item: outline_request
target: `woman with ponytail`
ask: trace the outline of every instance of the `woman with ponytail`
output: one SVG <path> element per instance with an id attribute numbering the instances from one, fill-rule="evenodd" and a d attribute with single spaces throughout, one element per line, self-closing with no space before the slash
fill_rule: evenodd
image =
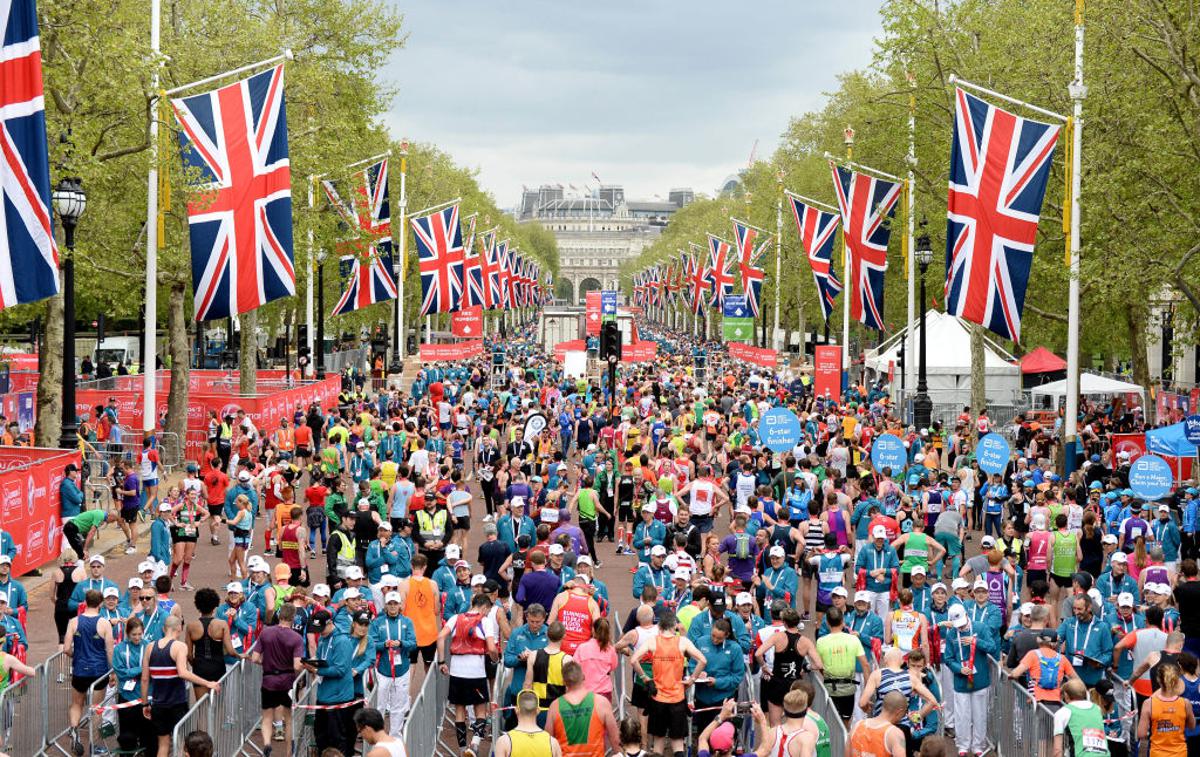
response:
<path id="1" fill-rule="evenodd" d="M 1196 722 L 1190 702 L 1181 696 L 1185 689 L 1180 668 L 1177 664 L 1168 663 L 1161 666 L 1159 670 L 1160 686 L 1143 705 L 1137 733 L 1139 741 L 1149 739 L 1149 754 L 1155 757 L 1187 757 L 1185 732 L 1195 727 Z"/>

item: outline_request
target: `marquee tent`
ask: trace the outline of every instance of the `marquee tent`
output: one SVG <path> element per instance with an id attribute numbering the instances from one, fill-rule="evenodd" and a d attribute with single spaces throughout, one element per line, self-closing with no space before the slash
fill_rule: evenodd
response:
<path id="1" fill-rule="evenodd" d="M 1145 391 L 1142 386 L 1090 373 L 1080 373 L 1080 395 L 1095 396 L 1114 395 L 1135 393 L 1142 397 L 1144 403 Z M 1066 391 L 1066 379 L 1034 387 L 1031 392 L 1035 405 L 1039 404 L 1039 398 L 1048 398 L 1056 403 L 1061 398 L 1065 397 Z"/>
<path id="2" fill-rule="evenodd" d="M 1040 346 L 1025 355 L 1020 360 L 1020 366 L 1022 377 L 1022 384 L 1026 389 L 1065 378 L 1066 374 L 1066 361 L 1046 348 Z"/>

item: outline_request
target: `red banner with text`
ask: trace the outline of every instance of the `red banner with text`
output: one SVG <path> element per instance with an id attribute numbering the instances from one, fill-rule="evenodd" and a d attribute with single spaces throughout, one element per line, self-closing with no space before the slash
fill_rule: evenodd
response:
<path id="1" fill-rule="evenodd" d="M 455 343 L 441 344 L 421 344 L 419 353 L 421 361 L 458 361 L 471 359 L 483 353 L 483 343 L 482 338 Z"/>
<path id="2" fill-rule="evenodd" d="M 555 359 L 562 363 L 565 359 L 565 353 L 573 351 L 587 351 L 586 340 L 579 339 L 577 340 L 570 340 L 557 343 L 553 350 Z"/>
<path id="3" fill-rule="evenodd" d="M 474 306 L 451 313 L 451 331 L 454 336 L 468 338 L 477 338 L 482 335 L 483 323 L 483 306 Z"/>
<path id="4" fill-rule="evenodd" d="M 17 554 L 13 561 L 12 575 L 20 576 L 58 557 L 61 551 L 62 533 L 60 486 L 65 475 L 65 466 L 70 463 L 81 464 L 79 453 L 56 449 L 0 447 L 0 522 L 13 539 Z"/>
<path id="5" fill-rule="evenodd" d="M 585 299 L 585 316 L 586 334 L 589 336 L 596 336 L 600 334 L 601 328 L 602 294 L 600 290 L 586 292 Z"/>
<path id="6" fill-rule="evenodd" d="M 622 346 L 622 353 L 621 362 L 630 363 L 651 361 L 655 359 L 657 354 L 658 343 L 651 340 L 632 342 L 631 344 Z"/>
<path id="7" fill-rule="evenodd" d="M 729 342 L 727 346 L 729 356 L 757 366 L 768 368 L 773 368 L 777 365 L 778 354 L 776 350 L 767 348 L 762 348 L 739 342 Z"/>
<path id="8" fill-rule="evenodd" d="M 841 382 L 842 372 L 841 367 L 842 355 L 841 346 L 816 346 L 814 361 L 814 387 L 816 396 L 831 399 L 837 402 L 841 401 Z"/>

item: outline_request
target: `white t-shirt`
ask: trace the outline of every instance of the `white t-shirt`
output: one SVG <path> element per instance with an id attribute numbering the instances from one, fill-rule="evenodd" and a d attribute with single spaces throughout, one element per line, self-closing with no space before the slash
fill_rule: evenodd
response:
<path id="1" fill-rule="evenodd" d="M 735 478 L 735 483 L 736 505 L 740 507 L 747 504 L 748 498 L 754 494 L 756 479 L 755 475 L 739 472 Z"/>
<path id="2" fill-rule="evenodd" d="M 449 662 L 449 675 L 454 677 L 470 679 L 486 678 L 485 655 L 451 654 Z M 498 640 L 498 625 L 493 617 L 489 614 L 484 616 L 480 624 L 473 632 L 482 638 Z M 457 622 L 461 615 L 454 615 L 447 623 L 452 637 Z"/>
<path id="3" fill-rule="evenodd" d="M 715 498 L 715 485 L 710 481 L 703 478 L 692 482 L 689 492 L 689 511 L 694 516 L 707 516 L 712 514 Z"/>
<path id="4" fill-rule="evenodd" d="M 453 406 L 447 401 L 443 400 L 438 405 L 439 424 L 450 424 L 450 414 Z"/>
<path id="5" fill-rule="evenodd" d="M 451 509 L 452 514 L 457 517 L 469 516 L 470 512 L 470 503 L 471 495 L 469 491 L 455 489 L 447 495 L 447 503 Z"/>

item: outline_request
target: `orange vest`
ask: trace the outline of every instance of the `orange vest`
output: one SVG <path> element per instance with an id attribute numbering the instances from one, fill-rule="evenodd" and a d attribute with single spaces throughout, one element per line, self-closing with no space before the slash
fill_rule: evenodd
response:
<path id="1" fill-rule="evenodd" d="M 276 443 L 280 451 L 289 452 L 293 450 L 295 446 L 295 434 L 294 429 L 290 428 L 281 428 L 276 431 Z"/>
<path id="2" fill-rule="evenodd" d="M 558 742 L 564 757 L 605 757 L 605 735 L 603 725 L 595 710 L 595 702 L 597 695 L 593 692 L 588 692 L 580 703 L 573 705 L 564 696 L 557 698 L 558 716 L 554 721 L 552 735 Z M 586 723 L 586 732 L 582 729 Z"/>
<path id="3" fill-rule="evenodd" d="M 660 636 L 655 639 L 655 649 L 652 656 L 652 676 L 657 692 L 652 699 L 665 704 L 677 703 L 684 700 L 684 691 L 682 682 L 685 664 L 679 637 L 673 635 L 668 637 Z"/>
<path id="4" fill-rule="evenodd" d="M 1186 715 L 1184 708 L 1191 706 L 1188 700 L 1181 696 L 1170 700 L 1161 699 L 1158 694 L 1153 694 L 1150 700 L 1151 716 L 1149 753 L 1155 757 L 1187 757 L 1187 748 L 1185 735 Z"/>
<path id="5" fill-rule="evenodd" d="M 433 581 L 427 578 L 412 576 L 408 582 L 408 592 L 404 607 L 404 615 L 412 620 L 418 646 L 427 646 L 434 643 L 438 637 L 437 620 L 438 606 L 436 590 Z"/>
<path id="6" fill-rule="evenodd" d="M 888 757 L 889 753 L 886 746 L 886 736 L 890 728 L 896 727 L 887 722 L 880 726 L 872 726 L 868 720 L 861 720 L 854 728 L 849 742 L 853 750 L 863 757 Z"/>

